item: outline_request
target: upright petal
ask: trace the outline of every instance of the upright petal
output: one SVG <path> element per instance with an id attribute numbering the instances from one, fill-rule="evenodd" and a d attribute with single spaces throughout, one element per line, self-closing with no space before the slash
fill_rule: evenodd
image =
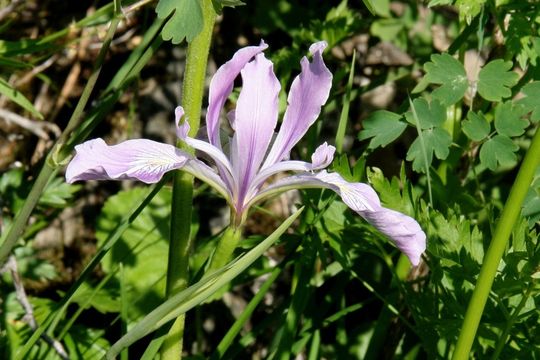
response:
<path id="1" fill-rule="evenodd" d="M 266 153 L 277 122 L 278 110 L 278 96 L 280 89 L 280 84 L 273 71 L 273 64 L 265 58 L 263 54 L 258 54 L 254 61 L 247 64 L 241 72 L 243 83 L 235 111 L 235 132 L 232 143 L 231 156 L 233 170 L 238 183 L 238 202 L 241 203 L 251 180 L 260 167 Z"/>
<path id="2" fill-rule="evenodd" d="M 322 51 L 326 46 L 326 42 L 319 42 L 314 44 L 310 47 L 310 51 L 313 55 L 313 60 L 311 64 L 305 56 L 301 61 L 302 72 L 296 77 L 292 84 L 288 97 L 288 104 L 280 130 L 263 167 L 267 167 L 287 157 L 294 146 L 304 135 L 317 118 L 320 113 L 322 105 L 327 101 L 332 81 L 332 75 L 324 63 L 322 56 Z"/>
<path id="3" fill-rule="evenodd" d="M 312 170 L 318 170 L 323 169 L 327 167 L 332 163 L 336 149 L 333 145 L 329 145 L 325 142 L 319 146 L 311 156 L 312 164 Z"/>
<path id="4" fill-rule="evenodd" d="M 102 139 L 98 138 L 83 143 L 75 147 L 76 154 L 69 164 L 66 170 L 66 180 L 70 183 L 81 180 L 132 179 L 139 180 L 146 183 L 157 183 L 167 171 L 183 167 L 189 159 L 189 155 L 171 145 L 165 144 L 150 140 L 142 139 L 129 140 L 116 145 L 109 146 Z"/>
<path id="5" fill-rule="evenodd" d="M 418 224 L 413 218 L 393 210 L 382 207 L 376 193 L 369 185 L 361 183 L 349 183 L 338 174 L 322 171 L 315 175 L 307 173 L 283 179 L 277 182 L 260 192 L 246 205 L 246 209 L 258 201 L 281 192 L 293 189 L 306 188 L 327 188 L 336 192 L 348 206 L 390 239 L 409 259 L 414 266 L 418 265 L 422 254 L 426 248 L 426 236 Z"/>
<path id="6" fill-rule="evenodd" d="M 221 66 L 214 75 L 211 81 L 209 91 L 209 103 L 207 111 L 206 120 L 209 142 L 219 148 L 221 147 L 219 135 L 219 127 L 220 112 L 224 105 L 233 88 L 235 78 L 249 61 L 258 54 L 268 47 L 262 40 L 260 46 L 252 46 L 243 48 L 236 52 L 232 59 Z"/>

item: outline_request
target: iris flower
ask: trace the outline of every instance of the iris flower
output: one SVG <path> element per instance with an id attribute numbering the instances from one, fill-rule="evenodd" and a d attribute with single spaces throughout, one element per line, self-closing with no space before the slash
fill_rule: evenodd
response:
<path id="1" fill-rule="evenodd" d="M 288 95 L 288 105 L 280 128 L 274 141 L 274 132 L 278 119 L 278 99 L 280 84 L 273 71 L 273 64 L 262 53 L 268 46 L 263 42 L 258 46 L 245 47 L 236 52 L 232 59 L 220 67 L 211 81 L 209 92 L 209 103 L 206 116 L 207 141 L 188 137 L 189 125 L 185 120 L 183 107 L 175 109 L 177 136 L 190 146 L 209 157 L 215 165 L 215 169 L 193 155 L 174 146 L 146 139 L 131 139 L 110 147 L 101 138 L 93 139 L 76 146 L 76 154 L 67 167 L 66 178 L 69 183 L 81 180 L 133 179 L 148 183 L 157 183 L 167 171 L 181 169 L 208 183 L 226 199 L 231 209 L 234 226 L 241 227 L 251 206 L 267 198 L 288 190 L 306 188 L 327 188 L 337 193 L 348 206 L 390 239 L 410 260 L 413 265 L 417 265 L 426 245 L 426 236 L 416 221 L 407 215 L 382 207 L 375 191 L 368 184 L 347 182 L 338 174 L 323 170 L 332 163 L 335 148 L 325 143 L 319 146 L 311 157 L 311 162 L 288 160 L 291 149 L 297 144 L 317 118 L 328 97 L 332 81 L 332 75 L 323 61 L 322 53 L 326 46 L 325 41 L 311 45 L 312 62 L 304 56 L 301 61 L 301 73 L 294 79 Z M 242 88 L 237 101 L 236 109 L 227 115 L 234 134 L 228 145 L 221 144 L 219 124 L 221 111 L 233 89 L 234 81 L 240 73 L 242 80 Z M 269 179 L 274 175 L 281 172 L 296 173 L 269 184 Z"/>

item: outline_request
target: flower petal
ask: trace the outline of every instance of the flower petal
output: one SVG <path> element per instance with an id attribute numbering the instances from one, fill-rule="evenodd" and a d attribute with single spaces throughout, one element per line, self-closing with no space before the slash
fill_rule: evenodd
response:
<path id="1" fill-rule="evenodd" d="M 312 170 L 318 170 L 323 169 L 327 167 L 332 163 L 336 149 L 333 145 L 328 145 L 326 141 L 318 147 L 312 155 L 311 159 L 312 161 Z"/>
<path id="2" fill-rule="evenodd" d="M 210 167 L 201 161 L 197 159 L 190 159 L 181 170 L 188 172 L 189 173 L 213 187 L 216 190 L 226 199 L 230 206 L 234 206 L 233 203 L 233 196 L 227 184 L 226 186 L 225 180 L 219 175 Z"/>
<path id="3" fill-rule="evenodd" d="M 359 212 L 359 214 L 382 233 L 392 240 L 398 249 L 406 255 L 414 266 L 418 266 L 422 254 L 426 248 L 426 236 L 417 221 L 406 215 L 390 209 L 383 208 L 374 212 L 367 211 Z"/>
<path id="4" fill-rule="evenodd" d="M 338 174 L 322 171 L 317 174 L 306 174 L 288 177 L 277 182 L 260 192 L 250 200 L 245 209 L 263 199 L 288 190 L 303 188 L 328 188 L 339 194 L 344 202 L 348 206 L 390 239 L 409 259 L 414 266 L 418 265 L 422 254 L 426 248 L 426 236 L 417 222 L 413 218 L 393 210 L 382 207 L 376 193 L 369 185 L 361 183 L 349 183 Z"/>
<path id="5" fill-rule="evenodd" d="M 109 146 L 102 139 L 98 138 L 83 143 L 75 147 L 76 154 L 69 164 L 66 170 L 66 180 L 70 183 L 81 180 L 132 179 L 139 180 L 146 183 L 157 183 L 167 171 L 183 167 L 189 159 L 189 155 L 171 145 L 145 139 L 128 140 L 117 145 Z"/>
<path id="6" fill-rule="evenodd" d="M 322 105 L 327 101 L 332 82 L 332 75 L 324 63 L 322 56 L 322 51 L 326 46 L 326 42 L 319 42 L 314 44 L 310 47 L 310 51 L 313 55 L 313 60 L 311 64 L 305 56 L 301 61 L 302 72 L 295 79 L 292 84 L 288 97 L 288 104 L 280 130 L 263 167 L 267 167 L 288 157 L 290 151 L 294 146 L 304 135 L 319 115 Z"/>
<path id="7" fill-rule="evenodd" d="M 236 130 L 233 138 L 231 152 L 231 160 L 235 177 L 238 182 L 238 202 L 242 204 L 242 199 L 252 179 L 260 167 L 266 153 L 277 122 L 278 110 L 278 96 L 280 89 L 280 84 L 273 71 L 273 64 L 265 58 L 263 54 L 258 54 L 254 61 L 247 64 L 241 72 L 243 84 L 237 103 L 234 122 Z"/>
<path id="8" fill-rule="evenodd" d="M 183 122 L 182 119 L 185 113 L 183 107 L 179 106 L 177 106 L 175 110 L 175 115 L 176 133 L 178 138 L 184 140 L 188 135 L 190 130 L 190 126 L 188 121 L 185 118 Z"/>
<path id="9" fill-rule="evenodd" d="M 215 163 L 223 180 L 226 184 L 227 190 L 231 193 L 233 192 L 236 186 L 233 176 L 232 167 L 229 160 L 221 149 L 205 141 L 189 137 L 190 126 L 188 120 L 181 121 L 184 114 L 184 109 L 179 105 L 175 110 L 175 120 L 177 137 L 196 150 L 203 152 L 211 158 Z"/>
<path id="10" fill-rule="evenodd" d="M 247 201 L 256 195 L 263 183 L 271 176 L 278 173 L 290 171 L 301 172 L 310 172 L 324 168 L 331 164 L 335 150 L 335 147 L 328 145 L 326 142 L 318 147 L 312 156 L 312 163 L 301 161 L 288 160 L 279 162 L 261 170 L 256 175 L 252 181 L 245 200 Z"/>
<path id="11" fill-rule="evenodd" d="M 209 103 L 207 111 L 206 120 L 209 142 L 220 149 L 219 124 L 220 112 L 224 105 L 233 88 L 235 78 L 249 61 L 258 54 L 268 47 L 262 40 L 260 46 L 253 46 L 242 48 L 234 54 L 233 58 L 221 66 L 212 78 L 209 89 Z"/>

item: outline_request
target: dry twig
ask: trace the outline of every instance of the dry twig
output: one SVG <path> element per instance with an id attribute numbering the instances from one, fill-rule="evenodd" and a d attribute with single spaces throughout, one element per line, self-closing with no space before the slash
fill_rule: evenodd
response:
<path id="1" fill-rule="evenodd" d="M 50 139 L 49 135 L 46 130 L 48 130 L 53 133 L 56 137 L 60 136 L 61 132 L 57 125 L 49 122 L 43 121 L 37 121 L 26 118 L 5 109 L 0 108 L 0 117 L 4 119 L 9 122 L 13 123 L 31 132 L 37 136 L 45 140 L 49 140 Z"/>

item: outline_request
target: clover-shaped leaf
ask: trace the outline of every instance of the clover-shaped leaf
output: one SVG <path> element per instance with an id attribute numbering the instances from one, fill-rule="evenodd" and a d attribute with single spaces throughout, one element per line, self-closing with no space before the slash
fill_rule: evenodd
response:
<path id="1" fill-rule="evenodd" d="M 464 67 L 460 62 L 448 54 L 435 54 L 431 56 L 431 62 L 426 63 L 424 66 L 425 72 L 426 70 L 425 81 L 432 83 L 442 85 L 433 92 L 433 96 L 444 104 L 447 105 L 452 105 L 461 99 L 467 90 L 469 84 Z"/>
<path id="2" fill-rule="evenodd" d="M 525 85 L 520 91 L 526 96 L 517 102 L 517 103 L 525 107 L 526 111 L 531 112 L 531 121 L 536 122 L 540 120 L 540 81 L 536 81 Z"/>
<path id="3" fill-rule="evenodd" d="M 482 113 L 477 113 L 470 111 L 467 115 L 467 120 L 463 122 L 462 128 L 467 137 L 474 141 L 481 141 L 486 138 L 489 134 L 490 130 L 490 125 L 485 118 Z"/>
<path id="4" fill-rule="evenodd" d="M 505 165 L 513 165 L 517 160 L 515 153 L 519 147 L 515 144 L 512 141 L 508 136 L 502 135 L 497 135 L 484 143 L 480 149 L 479 155 L 481 163 L 491 170 L 496 170 L 498 164 Z"/>
<path id="5" fill-rule="evenodd" d="M 170 40 L 174 44 L 179 44 L 185 38 L 189 43 L 202 30 L 203 24 L 203 20 L 202 11 L 198 0 L 160 0 L 156 7 L 157 16 L 161 19 L 165 19 L 171 15 L 162 30 L 162 37 L 165 41 Z"/>
<path id="6" fill-rule="evenodd" d="M 510 96 L 512 91 L 509 89 L 517 83 L 519 76 L 518 74 L 510 70 L 512 67 L 512 62 L 506 62 L 502 59 L 498 59 L 490 62 L 480 70 L 478 80 L 478 93 L 485 99 L 491 101 L 499 101 Z"/>
<path id="7" fill-rule="evenodd" d="M 507 137 L 521 136 L 525 131 L 525 129 L 528 125 L 528 121 L 522 118 L 525 113 L 524 107 L 520 105 L 515 105 L 510 102 L 506 102 L 498 105 L 495 109 L 495 119 L 494 124 L 496 129 L 499 134 L 509 136 Z"/>
<path id="8" fill-rule="evenodd" d="M 379 147 L 384 147 L 399 137 L 403 132 L 407 126 L 404 122 L 400 121 L 401 115 L 384 110 L 374 112 L 367 118 L 363 122 L 364 129 L 359 133 L 359 140 L 371 138 L 368 148 L 373 149 Z"/>
<path id="9" fill-rule="evenodd" d="M 438 101 L 434 100 L 429 103 L 423 98 L 418 98 L 413 101 L 413 106 L 415 111 L 418 118 L 418 122 L 421 129 L 426 129 L 431 128 L 437 126 L 441 126 L 444 122 L 446 118 L 446 110 L 444 106 Z M 406 120 L 414 126 L 417 126 L 416 120 L 412 110 L 405 114 Z"/>
<path id="10" fill-rule="evenodd" d="M 444 129 L 440 128 L 432 128 L 422 131 L 421 133 L 412 144 L 409 149 L 406 159 L 409 161 L 413 161 L 412 166 L 414 171 L 419 172 L 426 172 L 426 170 L 431 165 L 433 158 L 433 153 L 439 159 L 443 160 L 447 158 L 449 154 L 449 148 L 452 143 L 451 135 Z"/>

